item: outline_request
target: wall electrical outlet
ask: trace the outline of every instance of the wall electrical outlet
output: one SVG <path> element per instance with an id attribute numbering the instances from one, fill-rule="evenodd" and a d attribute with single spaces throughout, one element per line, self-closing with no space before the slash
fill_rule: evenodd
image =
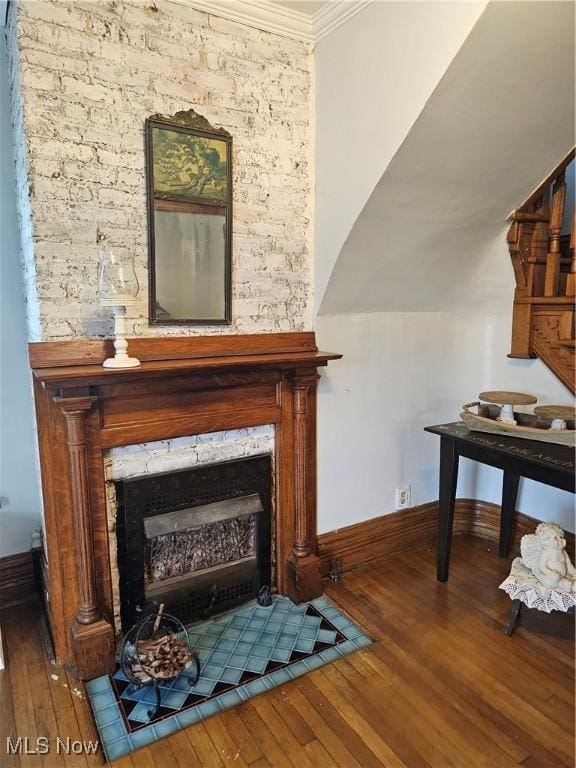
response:
<path id="1" fill-rule="evenodd" d="M 397 510 L 404 509 L 410 506 L 411 496 L 411 487 L 412 486 L 408 485 L 403 487 L 397 487 L 395 493 L 395 509 Z"/>

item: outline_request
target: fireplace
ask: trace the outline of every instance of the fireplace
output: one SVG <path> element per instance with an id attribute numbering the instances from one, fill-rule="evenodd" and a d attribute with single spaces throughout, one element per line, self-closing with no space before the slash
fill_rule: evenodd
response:
<path id="1" fill-rule="evenodd" d="M 142 366 L 118 371 L 102 367 L 102 362 L 113 353 L 111 342 L 94 340 L 35 343 L 29 346 L 30 361 L 33 368 L 46 530 L 45 594 L 47 611 L 58 660 L 69 664 L 80 679 L 90 679 L 113 669 L 118 628 L 114 613 L 104 458 L 108 449 L 221 431 L 272 425 L 275 431 L 274 492 L 274 576 L 277 592 L 299 603 L 321 595 L 322 586 L 316 539 L 316 408 L 318 369 L 341 355 L 318 351 L 313 332 L 132 339 L 130 347 Z"/>
<path id="2" fill-rule="evenodd" d="M 272 461 L 270 455 L 262 455 L 166 473 L 145 476 L 116 482 L 117 514 L 116 528 L 122 629 L 125 633 L 151 605 L 164 603 L 168 610 L 186 622 L 218 612 L 256 597 L 262 587 L 270 587 L 272 578 Z"/>

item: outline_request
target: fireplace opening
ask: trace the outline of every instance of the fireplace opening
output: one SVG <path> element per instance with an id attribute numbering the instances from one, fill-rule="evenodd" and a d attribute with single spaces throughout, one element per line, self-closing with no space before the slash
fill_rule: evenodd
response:
<path id="1" fill-rule="evenodd" d="M 272 538 L 272 468 L 269 454 L 115 482 L 118 506 L 116 526 L 122 631 L 126 632 L 151 605 L 166 604 L 166 609 L 186 622 L 205 617 L 256 597 L 262 586 L 271 586 Z"/>

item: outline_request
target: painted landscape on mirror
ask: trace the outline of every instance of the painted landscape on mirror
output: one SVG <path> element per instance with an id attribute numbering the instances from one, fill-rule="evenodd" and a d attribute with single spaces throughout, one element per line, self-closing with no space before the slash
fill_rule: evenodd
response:
<path id="1" fill-rule="evenodd" d="M 228 169 L 227 146 L 225 141 L 157 127 L 153 131 L 153 140 L 154 152 L 153 156 L 154 192 L 155 196 L 168 197 L 205 198 L 213 200 L 224 201 L 227 196 L 227 173 Z"/>

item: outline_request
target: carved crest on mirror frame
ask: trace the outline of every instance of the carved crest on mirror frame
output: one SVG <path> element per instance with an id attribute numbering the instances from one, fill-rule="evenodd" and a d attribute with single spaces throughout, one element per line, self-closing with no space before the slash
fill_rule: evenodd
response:
<path id="1" fill-rule="evenodd" d="M 178 111 L 172 116 L 157 113 L 151 116 L 149 120 L 173 125 L 177 125 L 194 130 L 217 134 L 227 137 L 232 136 L 229 132 L 221 126 L 217 127 L 214 126 L 203 116 L 191 109 L 184 111 Z"/>

